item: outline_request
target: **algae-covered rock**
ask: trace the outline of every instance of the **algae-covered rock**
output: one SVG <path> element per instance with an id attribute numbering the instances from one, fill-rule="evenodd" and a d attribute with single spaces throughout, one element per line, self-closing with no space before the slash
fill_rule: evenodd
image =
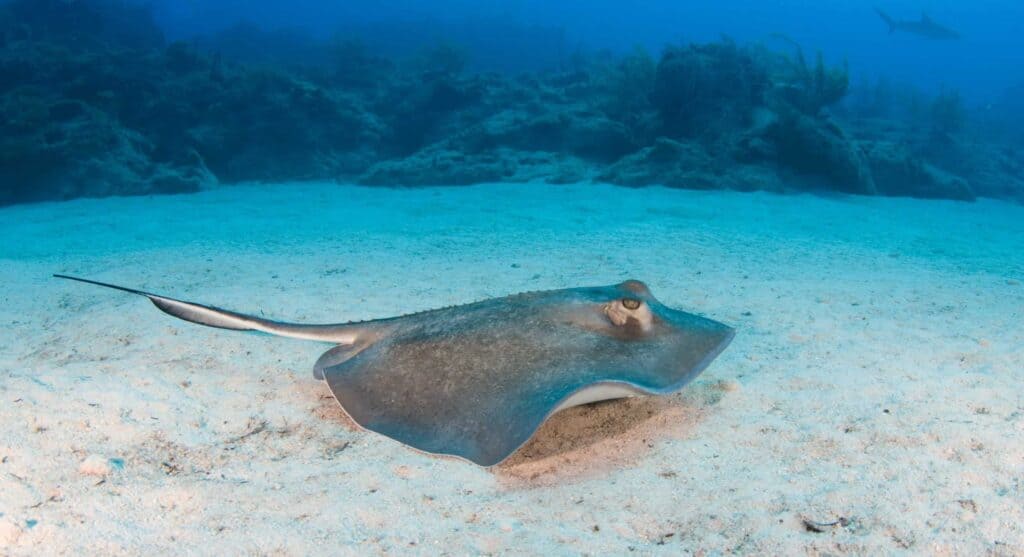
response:
<path id="1" fill-rule="evenodd" d="M 737 164 L 729 167 L 719 182 L 721 187 L 741 191 L 760 191 L 785 192 L 790 190 L 782 180 L 777 169 L 771 166 L 763 165 Z"/>
<path id="2" fill-rule="evenodd" d="M 171 108 L 167 113 L 168 126 L 163 144 L 190 146 L 200 154 L 216 177 L 228 181 L 319 179 L 362 172 L 377 157 L 373 152 L 385 131 L 382 123 L 365 109 L 361 101 L 347 94 L 327 89 L 276 71 L 240 71 L 223 86 L 207 91 L 185 83 L 182 98 L 203 98 L 201 105 L 190 108 Z M 160 98 L 159 103 L 174 102 Z"/>
<path id="3" fill-rule="evenodd" d="M 774 145 L 778 164 L 796 175 L 805 177 L 820 189 L 832 189 L 846 193 L 872 195 L 877 193 L 871 171 L 862 153 L 839 126 L 828 120 L 812 117 L 791 109 L 782 114 L 777 121 L 766 130 Z"/>
<path id="4" fill-rule="evenodd" d="M 873 142 L 865 145 L 865 150 L 878 192 L 883 195 L 966 200 L 975 200 L 975 195 L 967 181 L 962 178 L 943 171 L 911 154 L 904 145 L 891 142 Z"/>
<path id="5" fill-rule="evenodd" d="M 664 134 L 673 137 L 691 137 L 696 135 L 744 128 L 749 122 L 751 111 L 763 103 L 763 96 L 769 83 L 767 72 L 746 49 L 741 48 L 731 41 L 725 40 L 714 43 L 667 48 L 657 66 L 651 101 L 658 111 L 662 120 Z"/>
<path id="6" fill-rule="evenodd" d="M 357 179 L 361 183 L 371 185 L 421 186 L 426 185 L 466 185 L 475 183 L 496 182 L 506 180 L 515 174 L 515 167 L 512 161 L 498 154 L 491 153 L 468 155 L 459 151 L 443 149 L 435 149 L 421 152 L 406 158 L 379 162 L 370 168 Z"/>
<path id="7" fill-rule="evenodd" d="M 818 116 L 825 107 L 836 104 L 846 95 L 849 87 L 849 71 L 846 62 L 839 66 L 830 67 L 825 64 L 823 55 L 819 50 L 813 69 L 809 66 L 804 56 L 802 49 L 798 48 L 793 58 L 786 58 L 786 69 L 782 77 L 776 84 L 771 94 L 777 102 L 783 102 L 809 116 Z"/>
<path id="8" fill-rule="evenodd" d="M 0 205 L 27 201 L 95 196 L 190 192 L 212 184 L 215 180 L 197 155 L 174 161 L 156 162 L 152 156 L 153 145 L 141 134 L 124 128 L 102 111 L 83 103 L 53 99 L 41 90 L 26 88 L 0 99 L 0 181 L 6 186 L 0 189 Z"/>
<path id="9" fill-rule="evenodd" d="M 775 169 L 769 166 L 716 161 L 701 144 L 678 142 L 661 136 L 653 145 L 621 159 L 598 175 L 597 180 L 618 185 L 633 186 L 659 185 L 690 189 L 730 189 L 744 191 L 764 190 L 783 191 L 783 186 Z"/>
<path id="10" fill-rule="evenodd" d="M 405 158 L 385 161 L 375 164 L 356 180 L 360 183 L 370 185 L 423 186 L 436 185 L 466 185 L 491 182 L 518 182 L 541 181 L 552 183 L 567 183 L 583 181 L 590 177 L 588 165 L 576 158 L 538 151 L 518 151 L 504 148 L 470 154 L 447 147 L 438 147 L 424 150 Z"/>
<path id="11" fill-rule="evenodd" d="M 558 152 L 599 162 L 611 162 L 637 148 L 624 125 L 598 114 L 575 111 L 547 112 L 535 114 L 522 110 L 505 110 L 456 136 L 457 144 L 469 152 L 489 150 L 499 147 L 505 147 L 516 150 Z"/>
<path id="12" fill-rule="evenodd" d="M 679 142 L 660 136 L 653 145 L 645 148 L 634 154 L 625 157 L 608 168 L 598 176 L 599 180 L 614 184 L 632 186 L 659 185 L 691 189 L 710 189 L 720 187 L 712 171 L 712 159 L 700 144 Z"/>
<path id="13" fill-rule="evenodd" d="M 970 170 L 970 183 L 975 193 L 979 196 L 1007 199 L 1013 199 L 1024 203 L 1024 147 L 1003 146 L 995 145 L 977 144 L 972 147 L 975 154 Z"/>
<path id="14" fill-rule="evenodd" d="M 726 40 L 668 47 L 657 61 L 645 52 L 573 57 L 572 67 L 514 75 L 465 72 L 474 53 L 443 44 L 412 60 L 386 59 L 343 37 L 326 41 L 243 27 L 206 40 L 167 44 L 145 8 L 115 0 L 11 0 L 0 8 L 0 203 L 92 196 L 194 191 L 218 182 L 342 179 L 382 185 L 415 185 L 538 180 L 561 182 L 594 179 L 625 185 L 663 184 L 671 187 L 830 191 L 968 199 L 976 195 L 1024 199 L 1023 157 L 1008 147 L 969 137 L 962 125 L 948 125 L 952 95 L 921 103 L 920 120 L 896 131 L 892 121 L 840 120 L 829 113 L 846 93 L 849 77 L 845 65 L 808 64 L 798 49 L 795 57 Z"/>

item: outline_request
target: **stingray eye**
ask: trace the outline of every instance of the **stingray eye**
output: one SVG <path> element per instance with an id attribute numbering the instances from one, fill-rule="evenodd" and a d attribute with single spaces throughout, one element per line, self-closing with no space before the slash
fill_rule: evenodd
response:
<path id="1" fill-rule="evenodd" d="M 629 310 L 635 310 L 639 308 L 641 304 L 640 300 L 633 298 L 624 298 L 621 302 L 624 307 Z"/>

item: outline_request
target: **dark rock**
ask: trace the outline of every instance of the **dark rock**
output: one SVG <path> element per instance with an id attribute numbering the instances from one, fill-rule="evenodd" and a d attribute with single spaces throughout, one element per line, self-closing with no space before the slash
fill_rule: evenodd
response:
<path id="1" fill-rule="evenodd" d="M 776 171 L 771 167 L 762 165 L 724 164 L 715 161 L 700 144 L 682 143 L 663 137 L 657 139 L 653 145 L 620 160 L 598 175 L 598 180 L 618 185 L 633 186 L 663 185 L 669 187 L 692 189 L 732 189 L 742 191 L 766 190 L 771 191 L 784 191 L 783 186 Z"/>
<path id="2" fill-rule="evenodd" d="M 613 161 L 628 153 L 636 150 L 638 146 L 633 143 L 628 130 L 623 124 L 598 115 L 593 115 L 588 117 L 579 116 L 574 118 L 570 118 L 567 126 L 561 131 L 564 135 L 563 151 L 582 158 L 602 162 L 608 162 Z"/>
<path id="3" fill-rule="evenodd" d="M 402 156 L 408 155 L 432 143 L 443 140 L 456 113 L 479 101 L 484 89 L 475 84 L 459 82 L 451 76 L 442 74 L 423 80 L 405 80 L 392 86 L 385 92 L 383 101 L 376 107 L 377 111 L 388 115 L 384 118 L 388 128 L 384 141 L 390 154 Z"/>
<path id="4" fill-rule="evenodd" d="M 572 69 L 519 75 L 462 73 L 471 54 L 444 44 L 409 62 L 387 61 L 349 40 L 326 41 L 241 26 L 204 42 L 166 44 L 145 7 L 120 0 L 9 0 L 0 6 L 0 203 L 92 196 L 194 191 L 218 182 L 338 179 L 385 185 L 463 184 L 499 181 L 572 182 L 593 179 L 630 186 L 661 184 L 673 187 L 784 191 L 793 187 L 855 193 L 970 199 L 975 195 L 1024 199 L 1024 161 L 1018 149 L 968 135 L 959 97 L 946 93 L 929 105 L 926 98 L 907 120 L 848 118 L 840 125 L 829 115 L 847 91 L 846 66 L 827 67 L 819 55 L 816 64 L 756 47 L 741 47 L 728 40 L 667 48 L 658 62 L 641 50 L 622 57 L 574 58 Z"/>
<path id="5" fill-rule="evenodd" d="M 720 187 L 742 191 L 760 191 L 783 192 L 789 190 L 781 179 L 777 170 L 771 166 L 759 165 L 740 164 L 730 166 L 718 182 Z"/>
<path id="6" fill-rule="evenodd" d="M 812 117 L 791 109 L 784 113 L 766 132 L 774 144 L 778 164 L 797 175 L 807 177 L 812 183 L 812 189 L 832 189 L 846 193 L 873 195 L 877 193 L 870 169 L 864 157 L 839 126 L 828 120 Z"/>
<path id="7" fill-rule="evenodd" d="M 974 146 L 975 155 L 974 162 L 970 170 L 972 188 L 978 196 L 1006 199 L 1014 199 L 1024 203 L 1024 148 L 1016 148 L 1005 146 L 979 144 Z"/>
<path id="8" fill-rule="evenodd" d="M 891 142 L 874 142 L 863 144 L 878 192 L 883 195 L 966 200 L 975 200 L 975 195 L 966 180 L 943 171 L 912 155 L 904 145 Z"/>
<path id="9" fill-rule="evenodd" d="M 522 151 L 543 151 L 563 153 L 599 162 L 611 162 L 637 149 L 626 127 L 601 115 L 577 110 L 534 114 L 521 110 L 507 110 L 499 113 L 457 136 L 457 144 L 469 152 L 491 150 L 500 146 Z"/>
<path id="10" fill-rule="evenodd" d="M 206 91 L 184 90 L 181 98 L 209 98 L 199 106 L 190 107 L 171 104 L 161 120 L 167 124 L 162 131 L 160 145 L 190 146 L 201 155 L 215 175 L 226 181 L 271 181 L 317 179 L 361 173 L 377 157 L 373 152 L 386 128 L 356 98 L 275 72 L 245 72 L 238 75 L 224 87 Z M 151 124 L 149 128 L 155 131 L 161 128 Z"/>
<path id="11" fill-rule="evenodd" d="M 693 189 L 709 189 L 720 187 L 712 170 L 713 162 L 710 156 L 699 144 L 678 142 L 661 136 L 654 144 L 624 158 L 612 165 L 598 176 L 599 180 L 613 184 L 632 186 L 663 185 L 670 187 Z"/>
<path id="12" fill-rule="evenodd" d="M 468 155 L 462 152 L 442 149 L 436 149 L 420 152 L 407 158 L 380 162 L 374 165 L 359 177 L 358 181 L 363 184 L 374 185 L 422 186 L 427 185 L 465 185 L 477 183 L 496 182 L 506 180 L 515 174 L 515 167 L 512 161 L 499 154 L 491 153 Z"/>
<path id="13" fill-rule="evenodd" d="M 824 108 L 838 102 L 846 95 L 849 85 L 849 71 L 845 61 L 841 66 L 831 67 L 826 66 L 822 53 L 818 52 L 813 70 L 807 63 L 802 50 L 798 47 L 795 58 L 786 58 L 784 78 L 777 81 L 769 95 L 772 99 L 771 104 L 782 102 L 809 116 L 818 116 Z"/>
<path id="14" fill-rule="evenodd" d="M 374 165 L 358 178 L 358 182 L 369 185 L 423 186 L 430 185 L 466 185 L 491 182 L 515 182 L 544 181 L 552 183 L 565 183 L 578 182 L 588 178 L 587 167 L 580 160 L 549 153 L 498 149 L 493 151 L 470 154 L 442 147 L 424 150 L 406 158 L 381 162 Z"/>
<path id="15" fill-rule="evenodd" d="M 932 130 L 925 138 L 914 143 L 915 154 L 950 174 L 961 176 L 969 180 L 973 192 L 979 196 L 1009 199 L 1024 199 L 1024 156 L 1019 148 L 989 144 Z"/>
<path id="16" fill-rule="evenodd" d="M 142 134 L 125 128 L 103 111 L 88 104 L 72 100 L 53 99 L 48 92 L 28 87 L 0 98 L 0 184 L 0 204 L 51 199 L 67 199 L 85 196 L 123 195 L 196 191 L 217 182 L 197 153 L 187 151 L 177 160 L 154 161 L 152 143 Z"/>
<path id="17" fill-rule="evenodd" d="M 729 40 L 722 42 L 667 48 L 657 66 L 651 101 L 661 116 L 664 134 L 673 137 L 692 137 L 699 134 L 705 134 L 710 130 L 741 129 L 747 126 L 752 110 L 763 103 L 763 97 L 769 83 L 768 74 L 749 52 Z"/>

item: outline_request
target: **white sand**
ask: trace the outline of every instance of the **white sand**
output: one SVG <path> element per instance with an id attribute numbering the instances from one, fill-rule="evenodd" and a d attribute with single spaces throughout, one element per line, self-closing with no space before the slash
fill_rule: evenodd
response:
<path id="1" fill-rule="evenodd" d="M 988 201 L 963 203 L 574 186 L 497 186 L 450 189 L 389 190 L 316 185 L 227 188 L 190 196 L 91 200 L 0 209 L 0 554 L 248 554 L 381 553 L 668 554 L 1024 554 L 1024 207 Z M 611 283 L 631 276 L 647 281 L 661 301 L 736 325 L 737 339 L 698 381 L 677 396 L 606 403 L 559 413 L 513 460 L 492 470 L 415 452 L 385 438 L 355 429 L 309 370 L 324 345 L 203 328 L 171 319 L 137 297 L 49 278 L 51 272 L 67 272 L 288 320 L 323 322 L 382 317 L 528 290 Z M 809 532 L 803 521 L 834 523 Z"/>

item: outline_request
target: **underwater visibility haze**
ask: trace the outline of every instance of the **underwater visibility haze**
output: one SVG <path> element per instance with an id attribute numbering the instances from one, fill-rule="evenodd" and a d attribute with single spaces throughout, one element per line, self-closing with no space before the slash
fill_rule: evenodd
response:
<path id="1" fill-rule="evenodd" d="M 1024 555 L 1024 187 L 1024 4 L 1009 1 L 761 2 L 466 1 L 0 0 L 0 554 L 459 554 Z M 79 282 L 141 294 L 178 321 L 144 307 L 139 298 Z"/>

